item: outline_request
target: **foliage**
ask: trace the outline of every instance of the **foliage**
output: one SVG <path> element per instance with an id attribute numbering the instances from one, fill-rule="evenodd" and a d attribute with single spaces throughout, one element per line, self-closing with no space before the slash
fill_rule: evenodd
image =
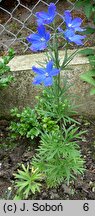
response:
<path id="1" fill-rule="evenodd" d="M 17 108 L 12 109 L 11 112 L 12 116 L 16 118 L 16 121 L 12 121 L 10 127 L 11 132 L 12 130 L 12 137 L 15 138 L 18 136 L 25 137 L 33 139 L 35 137 L 39 135 L 40 131 L 40 125 L 37 119 L 37 115 L 34 109 L 32 109 L 28 107 L 26 107 L 26 109 L 25 107 L 21 113 Z"/>
<path id="2" fill-rule="evenodd" d="M 42 176 L 38 171 L 38 169 L 34 169 L 34 168 L 29 166 L 28 164 L 26 168 L 24 165 L 25 164 L 22 164 L 22 168 L 20 171 L 18 168 L 18 173 L 14 174 L 16 180 L 15 185 L 17 188 L 17 190 L 16 195 L 14 199 L 27 199 L 27 198 L 31 193 L 31 191 L 34 195 L 36 191 L 39 192 L 40 192 L 41 183 L 39 182 L 42 180 Z"/>
<path id="3" fill-rule="evenodd" d="M 35 110 L 28 107 L 27 107 L 23 109 L 21 113 L 17 108 L 15 108 L 11 110 L 12 116 L 13 116 L 17 119 L 11 122 L 10 128 L 11 132 L 11 136 L 12 138 L 16 138 L 20 136 L 20 137 L 24 137 L 28 138 L 33 139 L 36 137 L 40 136 L 40 133 L 44 131 L 50 131 L 51 129 L 55 130 L 58 126 L 56 125 L 56 121 L 52 120 L 52 118 L 48 116 L 44 116 L 44 112 L 43 112 L 42 116 L 38 113 L 36 112 L 38 111 L 37 108 L 35 113 Z"/>
<path id="4" fill-rule="evenodd" d="M 95 49 L 87 49 L 89 48 L 86 49 L 81 51 L 80 53 L 88 57 L 89 62 L 90 66 L 90 69 L 85 73 L 81 74 L 80 78 L 84 81 L 88 83 L 93 86 L 90 91 L 91 96 L 92 95 L 95 94 Z M 82 6 L 87 18 L 90 19 L 90 17 L 92 21 L 95 26 L 95 0 L 89 1 L 91 0 L 86 0 L 82 1 L 80 0 L 75 4 L 79 7 L 81 7 Z M 93 28 L 88 27 L 85 33 L 90 34 L 88 33 L 92 34 L 95 33 L 95 27 Z"/>
<path id="5" fill-rule="evenodd" d="M 80 75 L 80 78 L 84 81 L 88 83 L 93 86 L 90 91 L 91 96 L 92 95 L 95 94 L 95 49 L 86 49 L 82 51 L 81 52 L 81 53 L 87 56 L 89 61 L 90 67 L 90 69 L 86 72 Z"/>
<path id="6" fill-rule="evenodd" d="M 80 138 L 81 134 L 85 132 L 78 132 L 78 128 L 73 125 L 72 125 L 67 129 L 63 126 L 62 134 L 58 128 L 56 131 L 52 131 L 48 133 L 43 133 L 41 137 L 41 141 L 40 142 L 41 144 L 37 150 L 37 152 L 36 156 L 32 161 L 33 166 L 38 168 L 40 172 L 44 174 L 46 178 L 46 182 L 48 187 L 57 187 L 61 182 L 65 180 L 68 184 L 71 178 L 75 178 L 75 175 L 83 173 L 84 169 L 83 166 L 85 161 L 81 158 L 81 154 L 77 142 Z"/>
<path id="7" fill-rule="evenodd" d="M 7 65 L 12 58 L 13 58 L 15 53 L 13 49 L 11 47 L 8 52 L 8 55 L 7 56 L 3 56 L 1 61 L 0 62 L 0 89 L 1 89 L 8 86 L 13 79 L 13 77 L 10 73 L 9 75 L 10 71 L 10 67 Z"/>
<path id="8" fill-rule="evenodd" d="M 62 96 L 63 100 L 63 104 L 61 100 L 60 101 L 60 107 L 57 108 L 54 98 L 49 98 L 50 94 L 47 95 L 45 91 L 41 97 L 39 96 L 37 96 L 37 97 L 39 101 L 36 106 L 35 109 L 33 109 L 29 107 L 24 108 L 22 111 L 20 111 L 16 108 L 12 109 L 11 112 L 11 116 L 14 117 L 15 117 L 15 119 L 11 121 L 11 124 L 9 128 L 11 133 L 11 137 L 14 138 L 20 137 L 24 137 L 28 138 L 33 139 L 40 136 L 42 132 L 46 131 L 49 132 L 52 130 L 54 131 L 58 128 L 59 128 L 58 124 L 60 124 L 60 119 L 66 126 L 66 123 L 76 122 L 77 123 L 72 116 L 73 114 L 77 114 L 76 113 L 73 109 L 73 107 L 69 102 L 69 101 L 64 94 Z M 47 97 L 47 101 L 46 99 Z M 51 107 L 50 105 L 51 103 Z"/>
<path id="9" fill-rule="evenodd" d="M 35 108 L 38 114 L 38 117 L 39 115 L 41 120 L 42 118 L 43 120 L 44 116 L 49 117 L 55 121 L 57 122 L 55 123 L 62 121 L 65 123 L 63 124 L 74 122 L 74 118 L 71 117 L 76 114 L 75 107 L 71 100 L 70 101 L 69 93 L 67 93 L 70 86 L 69 87 L 66 81 L 63 83 L 64 87 L 63 89 L 61 88 L 60 87 L 59 92 L 53 87 L 44 89 L 41 95 L 42 96 L 37 96 L 38 102 Z M 57 94 L 59 95 L 57 98 Z"/>
<path id="10" fill-rule="evenodd" d="M 15 118 L 11 121 L 10 129 L 11 133 L 11 137 L 15 138 L 21 136 L 19 137 L 24 137 L 28 138 L 33 139 L 36 137 L 38 137 L 45 131 L 50 132 L 50 130 L 56 130 L 56 128 L 58 128 L 61 123 L 61 122 L 65 124 L 63 125 L 70 124 L 73 122 L 75 123 L 79 123 L 78 122 L 74 120 L 73 115 L 76 115 L 75 107 L 70 99 L 69 94 L 67 92 L 70 86 L 67 86 L 68 84 L 66 80 L 63 83 L 64 87 L 62 90 L 60 87 L 59 94 L 59 98 L 57 99 L 56 97 L 57 93 L 53 87 L 53 86 L 49 88 L 44 89 L 40 95 L 38 96 L 36 96 L 37 102 L 34 109 L 29 107 L 24 108 L 21 112 L 17 108 L 11 109 L 11 116 Z M 59 99 L 59 104 L 58 102 Z"/>
<path id="11" fill-rule="evenodd" d="M 79 0 L 76 2 L 76 6 L 78 7 L 82 7 L 85 13 L 87 18 L 89 19 L 91 16 L 93 12 L 94 18 L 94 22 L 95 20 L 95 0 L 90 1 L 92 0 Z"/>
<path id="12" fill-rule="evenodd" d="M 91 22 L 92 20 L 94 25 L 95 25 L 95 0 L 90 1 L 92 0 L 78 0 L 75 5 L 77 6 L 75 7 L 79 7 L 77 8 L 82 7 L 83 10 L 88 20 L 91 18 Z M 90 34 L 95 33 L 95 27 L 87 27 L 86 32 L 84 33 Z"/>

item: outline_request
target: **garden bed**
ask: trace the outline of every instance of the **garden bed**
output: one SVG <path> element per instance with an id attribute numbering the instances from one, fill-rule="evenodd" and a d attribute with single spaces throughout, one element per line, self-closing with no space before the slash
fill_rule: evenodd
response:
<path id="1" fill-rule="evenodd" d="M 76 118 L 80 123 L 81 124 L 80 129 L 85 130 L 87 130 L 86 134 L 82 135 L 82 141 L 79 142 L 80 148 L 81 148 L 82 156 L 85 160 L 86 171 L 84 172 L 84 176 L 80 176 L 75 180 L 71 181 L 69 186 L 67 186 L 64 182 L 57 188 L 48 189 L 43 181 L 41 192 L 29 197 L 30 200 L 36 199 L 49 200 L 56 200 L 60 199 L 67 200 L 67 199 L 74 200 L 95 199 L 95 120 L 89 119 L 90 120 L 85 119 L 81 116 Z M 6 120 L 0 120 L 0 199 L 13 199 L 14 195 L 14 189 L 13 189 L 11 194 L 9 190 L 8 192 L 8 187 L 12 187 L 12 183 L 14 182 L 14 178 L 13 173 L 16 173 L 18 168 L 21 168 L 21 163 L 24 163 L 24 165 L 28 164 L 32 159 L 33 155 L 35 155 L 36 150 L 34 149 L 38 147 L 38 144 L 39 146 L 38 140 L 33 141 L 28 139 L 22 139 L 12 140 L 10 137 L 9 128 L 10 122 Z"/>

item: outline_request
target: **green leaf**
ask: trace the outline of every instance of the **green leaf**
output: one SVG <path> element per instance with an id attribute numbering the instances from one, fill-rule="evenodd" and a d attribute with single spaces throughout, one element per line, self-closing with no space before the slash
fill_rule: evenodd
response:
<path id="1" fill-rule="evenodd" d="M 31 190 L 31 186 L 30 188 L 29 185 L 23 193 L 24 194 L 26 199 L 27 199 Z"/>
<path id="2" fill-rule="evenodd" d="M 85 73 L 80 75 L 80 78 L 85 81 L 89 83 L 90 84 L 94 85 L 95 87 L 95 79 L 92 77 L 95 77 L 95 71 L 91 70 L 92 71 L 89 71 Z"/>
<path id="3" fill-rule="evenodd" d="M 85 1 L 81 0 L 80 0 L 76 2 L 75 5 L 77 7 L 81 7 L 85 5 Z"/>
<path id="4" fill-rule="evenodd" d="M 95 55 L 91 55 L 90 57 L 89 55 L 89 61 L 92 67 L 93 65 L 95 68 Z"/>
<path id="5" fill-rule="evenodd" d="M 15 52 L 13 48 L 10 48 L 8 52 L 10 57 L 13 58 L 15 54 Z"/>
<path id="6" fill-rule="evenodd" d="M 89 3 L 85 5 L 84 10 L 85 13 L 87 18 L 89 19 L 91 15 L 93 7 L 91 4 L 92 3 Z"/>
<path id="7" fill-rule="evenodd" d="M 91 34 L 95 33 L 95 28 L 87 27 L 85 31 L 85 34 Z"/>
<path id="8" fill-rule="evenodd" d="M 1 69 L 2 69 L 4 65 L 3 62 L 0 62 L 0 75 L 1 73 Z"/>
<path id="9" fill-rule="evenodd" d="M 80 50 L 78 53 L 85 55 L 91 55 L 95 54 L 95 50 L 90 48 L 85 48 L 87 49 Z"/>
<path id="10" fill-rule="evenodd" d="M 12 200 L 22 200 L 22 197 L 19 195 L 15 195 L 14 199 Z"/>
<path id="11" fill-rule="evenodd" d="M 95 88 L 91 88 L 90 93 L 90 95 L 94 95 L 95 93 Z"/>

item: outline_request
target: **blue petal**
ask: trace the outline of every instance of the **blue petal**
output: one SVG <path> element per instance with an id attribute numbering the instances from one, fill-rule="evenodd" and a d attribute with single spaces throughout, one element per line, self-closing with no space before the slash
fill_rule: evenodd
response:
<path id="1" fill-rule="evenodd" d="M 64 31 L 59 27 L 57 28 L 59 32 L 64 33 Z"/>
<path id="2" fill-rule="evenodd" d="M 34 66 L 33 65 L 32 69 L 34 72 L 41 75 L 41 74 L 45 74 L 46 73 L 44 68 L 38 68 Z"/>
<path id="3" fill-rule="evenodd" d="M 50 33 L 48 31 L 45 36 L 46 41 L 49 41 L 50 39 Z"/>
<path id="4" fill-rule="evenodd" d="M 44 85 L 47 86 L 51 86 L 53 84 L 52 77 L 46 77 L 43 82 L 44 82 Z"/>
<path id="5" fill-rule="evenodd" d="M 64 13 L 64 20 L 66 23 L 68 27 L 69 22 L 70 24 L 72 20 L 71 14 L 69 10 L 66 10 Z"/>
<path id="6" fill-rule="evenodd" d="M 49 8 L 48 6 L 48 11 L 50 17 L 51 15 L 53 19 L 54 18 L 56 14 L 56 7 L 54 3 L 50 3 Z"/>
<path id="7" fill-rule="evenodd" d="M 55 18 L 51 17 L 47 17 L 46 19 L 42 19 L 42 18 L 37 19 L 37 24 L 39 25 L 50 24 L 53 20 Z"/>
<path id="8" fill-rule="evenodd" d="M 68 30 L 64 31 L 64 36 L 68 38 L 71 37 L 73 37 L 75 34 L 73 30 L 71 29 L 66 29 Z"/>
<path id="9" fill-rule="evenodd" d="M 39 18 L 43 19 L 47 19 L 48 18 L 48 14 L 46 12 L 42 11 L 43 12 L 38 12 L 37 11 L 36 16 L 39 20 Z"/>
<path id="10" fill-rule="evenodd" d="M 81 32 L 85 30 L 80 27 L 80 26 L 82 23 L 82 19 L 78 17 L 73 19 L 72 20 L 71 14 L 69 10 L 68 10 L 64 12 L 64 21 L 66 22 L 67 28 L 70 28 L 75 31 L 80 31 Z"/>
<path id="11" fill-rule="evenodd" d="M 76 35 L 72 37 L 71 40 L 73 42 L 77 44 L 78 45 L 83 45 L 83 42 L 81 40 L 85 38 L 85 36 L 77 35 Z"/>
<path id="12" fill-rule="evenodd" d="M 54 76 L 58 75 L 60 71 L 61 70 L 55 68 L 51 70 L 49 74 L 49 75 Z"/>
<path id="13" fill-rule="evenodd" d="M 75 34 L 73 30 L 69 29 L 68 31 L 68 29 L 64 32 L 64 36 L 68 41 L 76 43 L 78 45 L 82 45 L 83 43 L 81 40 L 85 38 L 87 36 L 83 36 Z"/>
<path id="14" fill-rule="evenodd" d="M 46 68 L 46 72 L 50 72 L 52 70 L 53 66 L 53 61 L 49 61 L 47 64 Z"/>
<path id="15" fill-rule="evenodd" d="M 40 37 L 47 39 L 46 40 L 47 42 L 50 38 L 50 33 L 46 31 L 46 30 L 45 26 L 41 25 L 39 27 L 38 25 L 38 30 Z"/>
<path id="16" fill-rule="evenodd" d="M 30 47 L 31 50 L 34 51 L 38 51 L 43 50 L 47 47 L 47 43 L 45 42 L 35 42 L 37 43 L 32 43 L 32 45 Z"/>
<path id="17" fill-rule="evenodd" d="M 82 32 L 86 30 L 87 29 L 84 29 L 80 27 L 75 27 L 75 29 L 73 30 Z"/>
<path id="18" fill-rule="evenodd" d="M 37 21 L 38 25 L 45 24 L 50 24 L 53 20 L 56 14 L 56 7 L 54 3 L 51 3 L 48 8 L 48 12 L 43 12 L 45 11 L 39 12 L 36 13 L 36 17 L 38 18 Z"/>
<path id="19" fill-rule="evenodd" d="M 37 12 L 39 13 L 35 13 L 37 14 L 37 19 L 38 17 L 37 21 L 38 25 L 41 25 L 48 24 L 48 14 L 45 12 Z"/>
<path id="20" fill-rule="evenodd" d="M 46 31 L 45 26 L 44 25 L 40 25 L 39 27 L 38 25 L 38 30 L 40 37 L 45 37 Z"/>
<path id="21" fill-rule="evenodd" d="M 75 27 L 73 28 L 80 26 L 82 22 L 82 19 L 80 18 L 74 18 L 72 21 L 72 27 Z"/>
<path id="22" fill-rule="evenodd" d="M 40 36 L 37 34 L 31 34 L 26 38 L 29 43 L 33 43 L 31 42 L 36 41 L 40 40 Z"/>
<path id="23" fill-rule="evenodd" d="M 39 18 L 38 20 L 37 18 L 37 24 L 39 25 L 43 25 L 44 23 L 43 19 Z"/>
<path id="24" fill-rule="evenodd" d="M 45 78 L 45 75 L 39 75 L 35 77 L 32 83 L 36 85 L 37 85 L 43 82 Z"/>

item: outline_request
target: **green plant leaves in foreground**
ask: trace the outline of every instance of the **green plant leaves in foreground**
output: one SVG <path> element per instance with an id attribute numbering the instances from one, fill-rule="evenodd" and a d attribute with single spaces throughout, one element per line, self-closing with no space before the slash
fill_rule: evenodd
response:
<path id="1" fill-rule="evenodd" d="M 18 173 L 14 174 L 16 180 L 15 185 L 18 189 L 17 190 L 17 194 L 14 199 L 22 199 L 25 198 L 26 200 L 31 193 L 34 194 L 35 194 L 36 191 L 40 192 L 41 183 L 39 182 L 42 180 L 42 176 L 38 171 L 38 169 L 35 169 L 31 166 L 27 165 L 27 167 L 24 166 L 24 164 L 22 164 L 22 168 L 20 171 L 18 168 Z"/>
<path id="2" fill-rule="evenodd" d="M 7 56 L 3 56 L 1 61 L 0 62 L 0 89 L 2 89 L 6 87 L 10 84 L 13 79 L 14 81 L 14 79 L 13 75 L 9 74 L 12 73 L 10 71 L 10 67 L 7 65 L 14 56 L 15 54 L 14 50 L 11 48 L 10 48 L 8 52 L 8 55 Z"/>
<path id="3" fill-rule="evenodd" d="M 37 168 L 44 174 L 46 181 L 48 187 L 57 187 L 62 181 L 66 181 L 68 185 L 71 178 L 75 178 L 77 174 L 79 174 L 83 173 L 84 169 L 84 161 L 81 157 L 81 153 L 79 149 L 79 147 L 77 143 L 78 140 L 84 132 L 78 132 L 78 128 L 73 125 L 67 129 L 63 126 L 63 136 L 58 128 L 57 132 L 52 131 L 48 133 L 44 133 L 42 134 L 39 148 L 37 149 L 37 153 L 35 157 L 33 158 L 32 163 L 35 168 Z"/>

